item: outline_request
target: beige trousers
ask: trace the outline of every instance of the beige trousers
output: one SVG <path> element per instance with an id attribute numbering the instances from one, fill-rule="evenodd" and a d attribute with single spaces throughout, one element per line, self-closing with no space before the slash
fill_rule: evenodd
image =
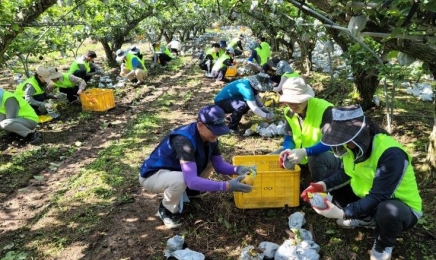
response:
<path id="1" fill-rule="evenodd" d="M 143 69 L 136 69 L 134 73 L 135 74 L 131 74 L 127 77 L 130 81 L 131 80 L 135 78 L 140 82 L 144 82 L 146 77 L 147 77 L 147 71 L 141 70 Z M 124 77 L 132 71 L 128 69 L 123 64 L 121 67 L 121 69 L 120 76 Z"/>
<path id="2" fill-rule="evenodd" d="M 150 193 L 163 193 L 163 198 L 162 202 L 163 206 L 173 213 L 178 212 L 179 208 L 179 203 L 187 187 L 183 175 L 182 171 L 173 171 L 162 169 L 152 175 L 146 178 L 139 176 L 139 181 L 142 186 Z M 211 176 L 213 168 L 211 163 L 209 163 L 205 170 L 199 176 L 203 178 L 208 178 Z"/>

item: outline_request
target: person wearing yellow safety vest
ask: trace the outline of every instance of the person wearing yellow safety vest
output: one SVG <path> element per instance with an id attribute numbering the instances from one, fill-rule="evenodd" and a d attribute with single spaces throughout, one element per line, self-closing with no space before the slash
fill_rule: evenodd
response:
<path id="1" fill-rule="evenodd" d="M 215 78 L 217 82 L 224 82 L 228 80 L 225 77 L 226 72 L 228 67 L 229 66 L 233 65 L 234 60 L 233 59 L 234 55 L 234 51 L 233 48 L 227 48 L 226 53 L 218 58 L 211 70 L 212 78 Z"/>
<path id="2" fill-rule="evenodd" d="M 370 254 L 370 260 L 391 259 L 393 247 L 401 232 L 411 229 L 423 215 L 422 208 L 422 203 L 412 163 L 412 158 L 401 144 L 364 114 L 360 105 L 346 106 L 332 109 L 332 123 L 323 130 L 322 143 L 330 147 L 336 156 L 342 160 L 344 166 L 331 172 L 330 176 L 317 183 L 312 183 L 302 192 L 301 196 L 305 201 L 309 201 L 308 194 L 318 192 L 330 192 L 333 196 L 333 201 L 325 200 L 323 209 L 312 206 L 317 213 L 326 217 L 336 219 L 339 226 L 347 228 L 364 227 L 374 228 L 374 242 Z"/>
<path id="3" fill-rule="evenodd" d="M 267 65 L 268 58 L 266 55 L 266 53 L 261 47 L 258 42 L 254 41 L 253 41 L 249 43 L 249 47 L 251 51 L 251 54 L 247 61 L 251 69 L 255 72 L 267 72 L 263 70 L 263 65 L 264 67 L 266 63 Z"/>
<path id="4" fill-rule="evenodd" d="M 282 60 L 278 62 L 276 69 L 276 75 L 281 76 L 281 79 L 279 83 L 276 87 L 273 88 L 273 91 L 277 92 L 281 92 L 282 90 L 283 85 L 288 79 L 295 78 L 299 78 L 300 76 L 297 72 L 292 69 L 288 62 Z"/>
<path id="5" fill-rule="evenodd" d="M 82 79 L 68 72 L 69 73 L 61 73 L 58 78 L 54 78 L 52 79 L 53 83 L 52 82 L 53 87 L 58 88 L 60 93 L 65 93 L 67 97 L 67 100 L 71 103 L 79 101 L 79 97 L 78 96 L 85 90 L 87 85 L 85 81 Z M 59 72 L 56 68 L 52 67 L 51 67 L 49 69 L 51 73 Z"/>
<path id="6" fill-rule="evenodd" d="M 242 41 L 245 37 L 241 34 L 237 37 L 235 37 L 229 42 L 228 47 L 230 47 L 234 49 L 235 51 L 235 56 L 238 56 L 242 54 L 243 49 L 242 45 Z"/>
<path id="7" fill-rule="evenodd" d="M 117 57 L 116 60 L 121 63 L 121 69 L 120 76 L 125 77 L 130 81 L 135 82 L 135 86 L 138 86 L 144 83 L 147 75 L 147 70 L 145 66 L 144 61 L 138 57 L 133 53 L 131 51 L 127 51 L 119 49 L 116 52 Z"/>
<path id="8" fill-rule="evenodd" d="M 263 49 L 268 60 L 270 58 L 271 54 L 271 48 L 270 46 L 266 41 L 265 37 L 261 36 L 259 36 L 258 39 L 258 41 L 262 49 L 262 51 Z"/>
<path id="9" fill-rule="evenodd" d="M 221 40 L 219 43 L 220 48 L 219 46 L 218 57 L 219 57 L 223 56 L 226 52 L 227 48 L 227 45 L 225 40 Z"/>
<path id="10" fill-rule="evenodd" d="M 199 66 L 201 69 L 206 71 L 205 77 L 211 77 L 211 70 L 214 64 L 219 57 L 218 55 L 220 46 L 218 43 L 213 43 L 211 47 L 207 49 L 206 50 L 200 57 L 200 61 Z"/>
<path id="11" fill-rule="evenodd" d="M 52 83 L 52 79 L 58 78 L 63 75 L 58 72 L 51 72 L 48 68 L 42 67 L 38 67 L 34 76 L 31 77 L 17 86 L 17 88 L 14 93 L 18 96 L 24 98 L 33 108 L 38 114 L 47 114 L 47 109 L 51 110 L 49 109 L 53 106 L 47 101 L 50 99 L 55 99 L 56 97 L 52 94 L 47 94 L 46 91 L 47 86 Z"/>
<path id="12" fill-rule="evenodd" d="M 100 74 L 102 74 L 102 69 L 95 64 L 94 61 L 97 56 L 95 52 L 93 51 L 88 51 L 87 54 L 76 58 L 74 62 L 70 65 L 69 73 L 73 74 L 73 75 L 83 79 L 87 82 L 91 79 L 93 75 Z"/>
<path id="13" fill-rule="evenodd" d="M 154 63 L 157 63 L 158 60 L 161 65 L 161 66 L 165 67 L 167 63 L 168 62 L 172 60 L 172 55 L 170 50 L 164 45 L 159 42 L 155 42 L 152 46 L 153 46 L 154 54 Z"/>
<path id="14" fill-rule="evenodd" d="M 294 78 L 294 79 L 286 81 L 283 87 L 283 93 L 280 97 L 279 101 L 287 105 L 284 111 L 284 116 L 286 120 L 283 148 L 272 153 L 280 153 L 279 162 L 283 168 L 292 168 L 295 164 L 307 165 L 312 179 L 316 181 L 322 180 L 328 169 L 336 169 L 340 167 L 341 163 L 330 151 L 330 147 L 324 145 L 320 142 L 322 135 L 322 128 L 331 123 L 331 112 L 333 105 L 323 99 L 315 98 L 313 89 L 301 78 Z"/>
<path id="15" fill-rule="evenodd" d="M 41 140 L 41 136 L 36 129 L 38 122 L 38 117 L 33 108 L 22 98 L 10 92 L 0 88 L 0 128 L 4 130 L 9 133 L 17 134 L 24 138 L 32 144 L 36 144 Z"/>

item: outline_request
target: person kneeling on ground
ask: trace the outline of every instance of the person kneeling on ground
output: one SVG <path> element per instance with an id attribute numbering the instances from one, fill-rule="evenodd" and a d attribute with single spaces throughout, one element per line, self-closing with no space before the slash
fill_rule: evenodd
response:
<path id="1" fill-rule="evenodd" d="M 180 50 L 181 52 L 181 46 L 182 48 L 180 41 L 179 42 L 176 38 L 172 39 L 172 41 L 168 43 L 167 47 L 171 50 L 171 53 L 175 53 L 177 58 L 179 55 Z"/>
<path id="2" fill-rule="evenodd" d="M 131 81 L 137 81 L 134 85 L 138 86 L 145 82 L 145 78 L 147 75 L 147 70 L 144 64 L 143 60 L 142 60 L 134 54 L 132 52 L 119 49 L 116 52 L 116 61 L 121 63 L 121 69 L 120 76 L 125 77 Z"/>
<path id="3" fill-rule="evenodd" d="M 206 71 L 205 76 L 208 77 L 212 77 L 211 70 L 214 64 L 218 58 L 219 57 L 219 53 L 220 45 L 217 43 L 213 43 L 212 46 L 205 51 L 200 58 L 200 62 L 199 66 L 202 70 Z"/>
<path id="4" fill-rule="evenodd" d="M 374 228 L 374 242 L 370 254 L 370 260 L 391 260 L 393 247 L 398 236 L 404 231 L 411 229 L 423 215 L 422 208 L 422 203 L 412 163 L 412 158 L 398 141 L 391 137 L 388 133 L 365 116 L 360 106 L 339 107 L 332 110 L 332 123 L 324 128 L 321 142 L 331 148 L 333 152 L 343 163 L 343 167 L 332 172 L 330 176 L 317 183 L 312 183 L 302 192 L 301 196 L 305 201 L 309 201 L 308 194 L 318 192 L 330 192 L 333 197 L 333 203 L 325 199 L 323 209 L 313 207 L 317 213 L 326 217 L 336 219 L 339 226 L 347 228 L 364 227 Z"/>
<path id="5" fill-rule="evenodd" d="M 54 106 L 50 104 L 49 99 L 56 99 L 55 95 L 46 93 L 46 90 L 49 84 L 52 84 L 52 80 L 61 77 L 62 75 L 61 73 L 44 67 L 38 67 L 35 75 L 18 85 L 16 90 L 15 95 L 23 98 L 30 104 L 37 114 L 42 115 L 47 114 Z"/>
<path id="6" fill-rule="evenodd" d="M 140 169 L 139 180 L 140 184 L 150 193 L 163 193 L 164 197 L 160 203 L 158 210 L 159 216 L 167 227 L 172 228 L 181 226 L 181 214 L 184 198 L 184 193 L 196 192 L 198 194 L 202 192 L 248 192 L 252 191 L 252 186 L 244 184 L 240 182 L 251 169 L 245 166 L 234 166 L 224 161 L 219 149 L 218 137 L 229 133 L 229 129 L 225 124 L 225 113 L 215 105 L 203 106 L 198 114 L 197 121 L 177 128 L 164 138 L 161 142 L 143 163 Z M 214 181 L 208 179 L 212 172 L 212 167 L 219 173 L 227 175 L 239 174 L 239 176 L 229 181 Z"/>
<path id="7" fill-rule="evenodd" d="M 38 143 L 41 139 L 41 135 L 35 130 L 38 124 L 38 117 L 33 108 L 22 98 L 10 92 L 0 88 L 0 127 L 7 132 L 17 134 L 27 139 L 28 143 L 34 144 Z"/>
<path id="8" fill-rule="evenodd" d="M 216 82 L 224 82 L 228 81 L 225 77 L 226 71 L 227 73 L 228 66 L 232 66 L 234 62 L 233 58 L 234 56 L 234 49 L 232 48 L 227 48 L 226 53 L 221 56 L 218 58 L 211 70 L 212 78 L 216 78 Z"/>
<path id="9" fill-rule="evenodd" d="M 287 168 L 285 162 L 289 165 L 294 165 L 299 164 L 308 166 L 311 177 L 313 181 L 321 181 L 325 176 L 327 170 L 340 168 L 341 164 L 340 160 L 333 155 L 330 151 L 330 147 L 324 145 L 320 142 L 322 135 L 322 128 L 331 123 L 331 112 L 333 105 L 325 100 L 316 98 L 313 89 L 300 77 L 288 79 L 283 86 L 283 95 L 280 96 L 279 102 L 286 104 L 284 111 L 284 116 L 286 120 L 283 147 L 272 153 L 275 154 L 280 154 L 280 165 Z"/>
<path id="10" fill-rule="evenodd" d="M 76 59 L 71 65 L 68 73 L 72 73 L 73 75 L 83 79 L 87 82 L 91 79 L 94 75 L 103 73 L 103 70 L 94 63 L 95 58 L 97 58 L 96 52 L 92 51 L 88 51 L 87 54 L 76 58 Z"/>
<path id="11" fill-rule="evenodd" d="M 161 66 L 165 67 L 167 63 L 168 62 L 172 60 L 172 56 L 170 50 L 164 45 L 159 42 L 155 42 L 152 46 L 154 51 L 154 63 L 160 62 Z"/>
<path id="12" fill-rule="evenodd" d="M 49 85 L 52 85 L 60 90 L 58 91 L 67 95 L 67 99 L 69 103 L 71 103 L 79 101 L 79 97 L 78 96 L 85 90 L 87 85 L 85 81 L 82 79 L 70 73 L 61 73 L 58 78 L 54 78 L 52 79 L 53 83 Z M 58 72 L 57 68 L 51 67 L 50 66 L 49 70 L 51 74 L 54 74 Z"/>
<path id="13" fill-rule="evenodd" d="M 231 113 L 230 120 L 228 126 L 232 133 L 239 133 L 238 127 L 243 115 L 247 113 L 250 110 L 259 116 L 268 119 L 272 119 L 274 116 L 273 112 L 268 110 L 263 104 L 258 93 L 272 90 L 273 86 L 271 85 L 269 76 L 264 73 L 257 73 L 259 74 L 234 81 L 228 84 L 218 93 L 214 99 L 215 104 L 221 108 L 222 108 L 225 113 Z"/>

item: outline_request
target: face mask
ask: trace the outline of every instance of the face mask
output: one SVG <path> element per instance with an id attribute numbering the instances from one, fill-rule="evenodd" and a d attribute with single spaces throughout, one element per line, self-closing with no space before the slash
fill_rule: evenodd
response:
<path id="1" fill-rule="evenodd" d="M 341 159 L 348 153 L 348 149 L 344 146 L 346 145 L 341 145 L 339 146 L 332 146 L 332 150 L 334 154 L 334 156 L 340 159 Z"/>

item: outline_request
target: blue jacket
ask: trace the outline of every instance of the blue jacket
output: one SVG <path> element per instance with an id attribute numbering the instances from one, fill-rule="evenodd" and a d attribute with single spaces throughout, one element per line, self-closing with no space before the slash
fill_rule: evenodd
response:
<path id="1" fill-rule="evenodd" d="M 172 147 L 170 143 L 171 137 L 177 135 L 182 135 L 190 140 L 194 148 L 195 156 L 195 160 L 197 167 L 197 176 L 207 167 L 209 161 L 211 161 L 212 154 L 218 144 L 218 141 L 211 143 L 205 143 L 203 142 L 197 129 L 197 123 L 195 122 L 188 125 L 182 126 L 176 129 L 163 139 L 159 145 L 143 163 L 140 169 L 140 173 L 141 177 L 145 178 L 161 169 L 165 169 L 173 171 L 182 171 L 179 159 L 177 158 L 175 150 Z"/>

